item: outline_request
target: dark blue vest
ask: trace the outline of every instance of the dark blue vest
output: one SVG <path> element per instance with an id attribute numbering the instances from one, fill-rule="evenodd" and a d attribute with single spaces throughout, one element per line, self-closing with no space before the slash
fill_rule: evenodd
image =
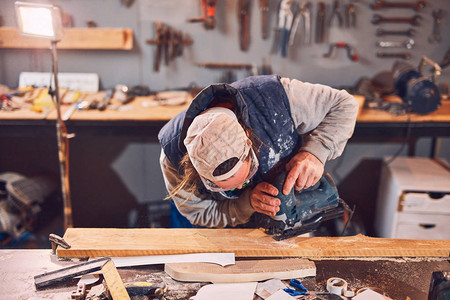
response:
<path id="1" fill-rule="evenodd" d="M 298 148 L 299 140 L 291 114 L 288 98 L 280 81 L 280 77 L 276 75 L 265 75 L 249 77 L 230 84 L 217 84 L 211 85 L 200 92 L 186 111 L 181 112 L 164 126 L 159 133 L 158 138 L 166 156 L 174 166 L 178 166 L 181 159 L 186 152 L 183 142 L 187 129 L 195 117 L 209 107 L 215 95 L 228 96 L 234 101 L 235 112 L 240 120 L 250 127 L 262 143 L 257 154 L 259 161 L 259 175 L 263 178 L 276 165 L 282 160 L 287 162 L 294 150 Z"/>

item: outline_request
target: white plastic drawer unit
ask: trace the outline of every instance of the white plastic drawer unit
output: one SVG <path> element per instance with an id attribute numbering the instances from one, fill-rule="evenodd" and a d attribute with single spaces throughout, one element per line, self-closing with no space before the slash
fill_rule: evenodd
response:
<path id="1" fill-rule="evenodd" d="M 442 164 L 432 159 L 417 157 L 399 157 L 388 164 L 384 163 L 382 167 L 376 207 L 375 222 L 375 228 L 377 236 L 387 238 L 437 239 L 450 239 L 450 171 Z M 384 158 L 385 163 L 390 158 Z"/>
<path id="2" fill-rule="evenodd" d="M 395 232 L 395 238 L 418 239 L 450 239 L 450 232 L 449 228 L 450 224 L 450 215 L 422 214 L 401 213 L 399 216 Z"/>
<path id="3" fill-rule="evenodd" d="M 428 192 L 408 191 L 404 191 L 401 197 L 399 209 L 404 212 L 428 213 L 443 214 L 450 214 L 450 192 Z"/>

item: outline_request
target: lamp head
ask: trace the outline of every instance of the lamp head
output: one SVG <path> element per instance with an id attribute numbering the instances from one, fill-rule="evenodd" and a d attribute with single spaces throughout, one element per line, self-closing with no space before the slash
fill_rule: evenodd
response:
<path id="1" fill-rule="evenodd" d="M 62 17 L 61 10 L 58 6 L 47 4 L 42 4 L 26 2 L 16 1 L 15 4 L 16 15 L 20 32 L 22 35 L 27 36 L 48 39 L 54 41 L 60 41 L 63 36 Z"/>

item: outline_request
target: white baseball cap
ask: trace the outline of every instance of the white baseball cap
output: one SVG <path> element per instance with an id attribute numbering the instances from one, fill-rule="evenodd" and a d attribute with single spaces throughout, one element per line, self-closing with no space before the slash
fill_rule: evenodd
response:
<path id="1" fill-rule="evenodd" d="M 238 121 L 236 115 L 229 109 L 221 107 L 214 107 L 207 110 L 195 118 L 189 127 L 184 142 L 191 161 L 194 167 L 201 176 L 211 181 L 221 181 L 230 178 L 241 167 L 249 153 L 252 144 L 245 131 Z M 224 174 L 215 176 L 213 174 L 216 168 L 221 164 L 231 158 L 237 158 L 238 162 L 231 170 Z"/>

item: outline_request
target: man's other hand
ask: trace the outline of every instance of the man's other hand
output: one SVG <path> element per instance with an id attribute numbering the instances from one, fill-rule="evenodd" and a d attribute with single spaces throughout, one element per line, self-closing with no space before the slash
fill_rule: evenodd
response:
<path id="1" fill-rule="evenodd" d="M 320 160 L 312 154 L 308 152 L 301 151 L 292 158 L 286 166 L 286 171 L 288 172 L 285 183 L 283 189 L 283 194 L 288 195 L 294 186 L 296 191 L 299 191 L 310 187 L 317 183 L 323 174 L 324 172 L 324 167 Z"/>
<path id="2" fill-rule="evenodd" d="M 279 210 L 280 200 L 274 197 L 278 195 L 278 189 L 274 186 L 266 182 L 261 182 L 251 191 L 250 196 L 250 201 L 252 206 L 257 212 L 265 214 L 271 216 L 275 216 Z"/>

